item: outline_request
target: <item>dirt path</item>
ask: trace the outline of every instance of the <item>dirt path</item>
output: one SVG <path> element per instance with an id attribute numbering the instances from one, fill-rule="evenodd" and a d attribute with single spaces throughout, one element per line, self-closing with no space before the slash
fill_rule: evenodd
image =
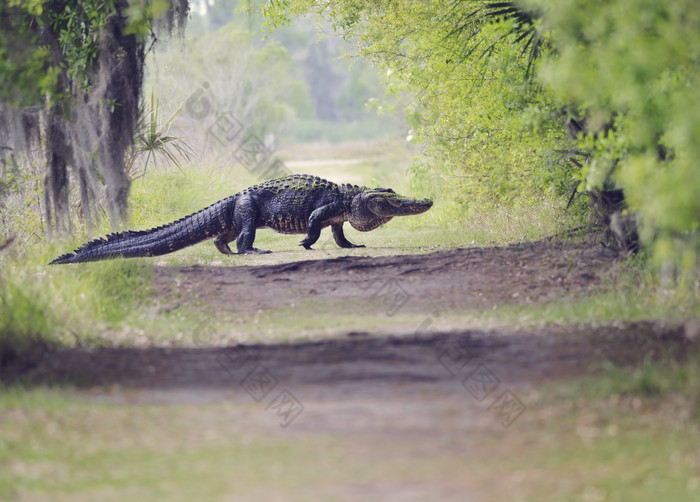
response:
<path id="1" fill-rule="evenodd" d="M 219 315 L 229 314 L 241 317 L 313 299 L 330 312 L 349 310 L 359 316 L 373 314 L 390 316 L 400 311 L 425 314 L 426 321 L 410 330 L 395 326 L 390 334 L 374 331 L 370 325 L 320 341 L 277 344 L 230 344 L 225 346 L 65 349 L 51 353 L 29 371 L 21 371 L 21 379 L 45 383 L 71 383 L 83 387 L 118 387 L 139 390 L 138 397 L 112 396 L 118 400 L 185 402 L 225 399 L 269 399 L 275 391 L 288 391 L 295 403 L 340 404 L 350 397 L 375 400 L 374 405 L 381 408 L 386 397 L 414 396 L 416 392 L 451 402 L 455 395 L 471 397 L 473 402 L 498 406 L 500 399 L 513 399 L 514 412 L 528 405 L 517 400 L 517 389 L 529 389 L 541 382 L 581 374 L 605 360 L 634 364 L 649 353 L 684 349 L 683 336 L 676 330 L 654 324 L 554 327 L 527 329 L 474 330 L 462 325 L 444 331 L 431 322 L 436 309 L 468 310 L 578 298 L 600 288 L 601 278 L 612 272 L 621 257 L 597 244 L 579 245 L 542 241 L 505 247 L 461 249 L 424 254 L 375 257 L 345 257 L 260 266 L 226 267 L 156 267 L 154 282 L 158 297 L 170 297 L 170 302 L 205 302 Z"/>
<path id="2" fill-rule="evenodd" d="M 490 308 L 506 304 L 542 303 L 556 299 L 581 297 L 597 288 L 602 278 L 608 276 L 621 259 L 618 254 L 595 244 L 586 246 L 540 241 L 501 247 L 458 249 L 424 254 L 371 257 L 367 256 L 346 256 L 330 259 L 315 259 L 265 266 L 214 267 L 210 266 L 157 267 L 154 284 L 162 297 L 175 290 L 188 301 L 201 301 L 213 306 L 217 312 L 242 314 L 293 305 L 310 300 L 319 300 L 329 309 L 372 299 L 369 313 L 395 314 L 400 309 L 413 312 L 431 312 L 450 309 L 467 310 Z"/>

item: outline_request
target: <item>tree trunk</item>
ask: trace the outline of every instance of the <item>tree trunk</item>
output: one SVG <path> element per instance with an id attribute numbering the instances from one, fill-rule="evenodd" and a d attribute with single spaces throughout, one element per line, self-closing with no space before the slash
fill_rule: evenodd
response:
<path id="1" fill-rule="evenodd" d="M 68 166 L 72 156 L 71 149 L 64 131 L 64 120 L 57 116 L 56 110 L 52 108 L 49 112 L 46 134 L 47 172 L 44 181 L 44 189 L 46 220 L 49 235 L 69 233 L 72 229 L 69 211 L 69 183 Z"/>

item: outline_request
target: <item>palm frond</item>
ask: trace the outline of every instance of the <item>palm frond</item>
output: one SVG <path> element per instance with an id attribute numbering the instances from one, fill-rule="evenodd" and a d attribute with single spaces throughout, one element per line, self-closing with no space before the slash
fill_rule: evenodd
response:
<path id="1" fill-rule="evenodd" d="M 160 111 L 159 102 L 151 92 L 149 107 L 145 103 L 140 107 L 139 116 L 131 153 L 128 159 L 126 169 L 130 179 L 136 179 L 144 175 L 151 164 L 157 165 L 158 158 L 164 158 L 166 162 L 173 165 L 182 170 L 182 163 L 189 161 L 192 156 L 192 150 L 182 137 L 167 135 L 175 117 L 180 113 L 182 107 L 178 108 L 164 123 L 159 119 Z"/>

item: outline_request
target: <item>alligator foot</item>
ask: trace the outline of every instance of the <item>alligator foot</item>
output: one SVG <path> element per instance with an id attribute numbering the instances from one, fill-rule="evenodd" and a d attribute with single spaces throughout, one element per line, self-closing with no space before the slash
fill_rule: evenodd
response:
<path id="1" fill-rule="evenodd" d="M 247 249 L 241 250 L 237 253 L 240 254 L 267 254 L 272 252 L 269 250 L 263 250 L 255 248 L 249 248 Z"/>
<path id="2" fill-rule="evenodd" d="M 343 229 L 343 223 L 340 223 L 332 225 L 332 233 L 335 241 L 339 247 L 344 248 L 361 248 L 366 246 L 354 244 L 347 239 L 344 234 Z"/>

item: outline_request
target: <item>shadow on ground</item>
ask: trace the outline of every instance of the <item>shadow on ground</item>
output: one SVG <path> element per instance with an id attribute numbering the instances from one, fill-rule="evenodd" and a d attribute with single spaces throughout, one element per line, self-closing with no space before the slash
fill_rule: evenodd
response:
<path id="1" fill-rule="evenodd" d="M 20 382 L 26 385 L 69 385 L 81 388 L 117 386 L 145 389 L 192 389 L 195 400 L 197 389 L 209 389 L 271 385 L 274 381 L 286 385 L 324 388 L 338 384 L 355 386 L 375 392 L 383 387 L 406 388 L 417 383 L 439 386 L 463 385 L 475 371 L 486 387 L 499 383 L 517 388 L 530 387 L 541 382 L 593 372 L 606 360 L 620 365 L 634 365 L 649 357 L 682 357 L 689 344 L 681 329 L 653 323 L 628 323 L 614 326 L 591 326 L 549 327 L 508 332 L 499 330 L 440 333 L 428 331 L 409 336 L 374 336 L 350 333 L 347 338 L 305 343 L 238 345 L 227 347 L 174 348 L 49 348 L 32 362 L 6 366 L 2 380 L 6 383 Z"/>

